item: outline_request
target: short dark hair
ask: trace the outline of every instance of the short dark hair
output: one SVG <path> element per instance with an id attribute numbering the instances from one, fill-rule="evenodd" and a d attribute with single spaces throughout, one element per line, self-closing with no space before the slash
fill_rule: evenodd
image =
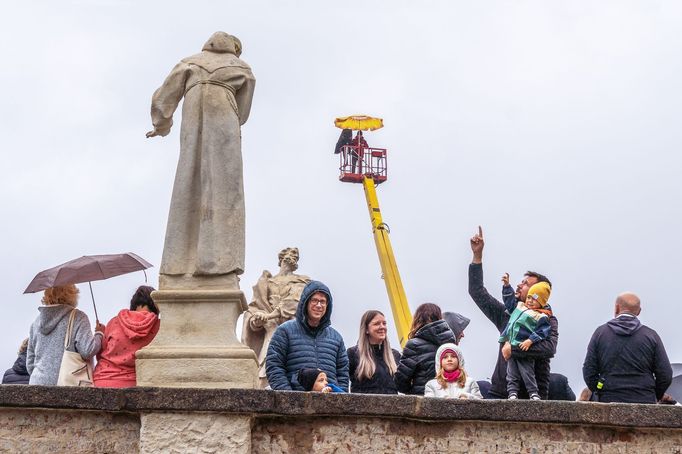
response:
<path id="1" fill-rule="evenodd" d="M 539 273 L 532 271 L 528 271 L 523 275 L 529 277 L 533 277 L 537 279 L 537 283 L 544 282 L 546 282 L 549 286 L 551 290 L 552 285 L 551 281 L 545 276 Z"/>
<path id="2" fill-rule="evenodd" d="M 132 297 L 130 304 L 130 310 L 133 311 L 140 307 L 147 306 L 150 311 L 158 315 L 159 314 L 159 310 L 151 297 L 151 293 L 156 290 L 150 286 L 140 286 L 136 291 Z"/>

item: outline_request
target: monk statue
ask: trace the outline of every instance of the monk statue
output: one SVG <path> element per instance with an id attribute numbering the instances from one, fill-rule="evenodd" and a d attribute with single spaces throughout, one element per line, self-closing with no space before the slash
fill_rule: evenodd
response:
<path id="1" fill-rule="evenodd" d="M 242 342 L 252 348 L 258 357 L 259 374 L 259 381 L 262 388 L 267 386 L 265 362 L 268 347 L 273 334 L 279 325 L 295 317 L 301 294 L 306 284 L 311 280 L 308 276 L 300 275 L 293 273 L 298 269 L 299 252 L 297 248 L 285 248 L 278 254 L 280 271 L 274 276 L 266 269 L 253 288 L 253 299 L 244 315 Z"/>
<path id="2" fill-rule="evenodd" d="M 166 136 L 170 131 L 173 121 L 173 113 L 184 96 L 180 137 L 181 148 L 170 208 L 160 272 L 160 289 L 207 288 L 239 289 L 237 275 L 243 273 L 245 249 L 245 215 L 241 147 L 241 126 L 248 120 L 254 91 L 255 79 L 249 66 L 239 58 L 242 49 L 241 42 L 235 37 L 223 32 L 215 32 L 208 40 L 200 53 L 183 59 L 173 69 L 160 88 L 153 93 L 151 113 L 154 129 L 146 134 L 147 137 Z"/>

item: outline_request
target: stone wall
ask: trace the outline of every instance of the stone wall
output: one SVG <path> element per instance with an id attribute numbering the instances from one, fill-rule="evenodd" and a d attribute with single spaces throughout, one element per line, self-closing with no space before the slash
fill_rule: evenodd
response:
<path id="1" fill-rule="evenodd" d="M 661 429 L 632 429 L 575 425 L 483 422 L 469 421 L 456 423 L 437 421 L 430 422 L 382 418 L 350 418 L 310 417 L 297 419 L 294 426 L 288 418 L 264 418 L 257 419 L 252 432 L 252 452 L 289 453 L 363 453 L 408 452 L 412 454 L 438 452 L 443 453 L 486 452 L 519 453 L 523 452 L 544 453 L 566 452 L 571 453 L 679 453 L 682 446 L 682 432 L 671 433 Z"/>
<path id="2" fill-rule="evenodd" d="M 26 409 L 2 408 L 0 412 L 0 452 L 17 453 L 69 453 L 73 454 L 88 453 L 133 453 L 139 451 L 139 441 L 140 421 L 136 414 L 93 411 Z"/>
<path id="3" fill-rule="evenodd" d="M 561 402 L 497 401 L 470 401 L 427 399 L 409 396 L 383 396 L 318 394 L 256 390 L 140 388 L 122 390 L 4 385 L 0 387 L 0 452 L 157 452 L 304 453 L 331 452 L 340 453 L 363 452 L 510 452 L 547 453 L 551 452 L 602 453 L 618 452 L 682 453 L 682 407 Z"/>

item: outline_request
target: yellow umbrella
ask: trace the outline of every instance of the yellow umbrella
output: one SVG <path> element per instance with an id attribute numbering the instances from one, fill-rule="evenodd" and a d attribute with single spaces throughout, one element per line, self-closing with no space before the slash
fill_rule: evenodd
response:
<path id="1" fill-rule="evenodd" d="M 342 129 L 361 130 L 367 130 L 371 131 L 379 129 L 383 127 L 383 119 L 362 115 L 352 115 L 352 116 L 336 118 L 334 122 L 335 126 Z"/>

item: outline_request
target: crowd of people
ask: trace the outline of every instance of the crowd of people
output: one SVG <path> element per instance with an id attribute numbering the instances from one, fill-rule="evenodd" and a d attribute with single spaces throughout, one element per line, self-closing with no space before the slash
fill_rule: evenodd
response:
<path id="1" fill-rule="evenodd" d="M 423 303 L 415 310 L 407 341 L 401 353 L 389 345 L 387 319 L 379 310 L 368 310 L 361 316 L 357 344 L 346 349 L 343 337 L 332 326 L 333 299 L 330 289 L 320 281 L 309 281 L 301 293 L 294 318 L 279 325 L 272 335 L 265 358 L 265 373 L 270 389 L 278 390 L 420 395 L 439 398 L 483 399 L 576 400 L 565 376 L 551 372 L 551 360 L 556 353 L 559 336 L 557 319 L 550 304 L 552 284 L 545 275 L 528 271 L 516 288 L 511 287 L 507 273 L 502 278 L 502 302 L 490 294 L 484 285 L 482 264 L 484 244 L 481 227 L 470 241 L 473 257 L 469 269 L 469 293 L 473 301 L 499 332 L 499 353 L 490 381 L 477 380 L 466 372 L 464 350 L 460 344 L 470 320 L 461 314 L 442 311 L 437 304 Z M 46 289 L 37 319 L 30 327 L 28 340 L 23 341 L 15 365 L 4 374 L 3 383 L 24 383 L 42 385 L 59 385 L 64 351 L 76 352 L 86 364 L 98 358 L 88 385 L 100 387 L 131 387 L 136 385 L 135 352 L 152 342 L 160 327 L 159 310 L 151 297 L 152 287 L 140 286 L 131 299 L 130 308 L 122 310 L 105 326 L 97 322 L 93 334 L 87 315 L 77 309 L 78 289 L 73 285 Z M 641 303 L 634 293 L 623 293 L 616 298 L 614 318 L 596 329 L 589 343 L 583 367 L 586 386 L 578 400 L 635 403 L 676 403 L 665 393 L 672 381 L 672 368 L 662 341 L 656 332 L 639 321 Z"/>
<path id="2" fill-rule="evenodd" d="M 498 358 L 490 381 L 476 380 L 466 373 L 463 348 L 459 345 L 469 320 L 460 314 L 442 311 L 438 304 L 422 303 L 415 311 L 407 342 L 401 354 L 389 345 L 385 315 L 375 309 L 365 312 L 361 319 L 357 344 L 346 350 L 341 336 L 332 326 L 332 296 L 328 287 L 316 280 L 307 284 L 300 298 L 295 318 L 280 325 L 274 333 L 266 355 L 267 380 L 273 390 L 422 395 L 428 397 L 482 399 L 576 400 L 565 376 L 551 372 L 551 360 L 556 353 L 559 335 L 558 322 L 550 304 L 552 284 L 546 276 L 529 270 L 515 289 L 510 285 L 508 274 L 502 277 L 502 303 L 484 287 L 482 262 L 484 246 L 483 233 L 481 227 L 470 241 L 473 257 L 469 269 L 469 293 L 473 301 L 500 333 Z M 587 386 L 578 400 L 633 403 L 675 403 L 665 393 L 672 380 L 672 368 L 661 340 L 654 330 L 643 325 L 637 317 L 641 310 L 639 298 L 631 293 L 623 293 L 616 298 L 614 319 L 596 329 L 589 344 L 582 372 Z"/>
<path id="3" fill-rule="evenodd" d="M 74 284 L 52 287 L 45 290 L 38 316 L 29 329 L 29 337 L 22 342 L 18 357 L 13 367 L 6 372 L 3 378 L 3 384 L 59 385 L 71 383 L 63 382 L 65 353 L 75 353 L 83 365 L 82 370 L 74 371 L 82 378 L 77 385 L 101 387 L 131 387 L 136 385 L 135 352 L 150 343 L 158 332 L 160 324 L 158 308 L 151 297 L 152 287 L 140 286 L 132 296 L 129 309 L 123 309 L 105 326 L 97 321 L 93 334 L 88 316 L 77 308 L 79 291 Z M 96 366 L 92 367 L 95 356 L 97 360 Z"/>

